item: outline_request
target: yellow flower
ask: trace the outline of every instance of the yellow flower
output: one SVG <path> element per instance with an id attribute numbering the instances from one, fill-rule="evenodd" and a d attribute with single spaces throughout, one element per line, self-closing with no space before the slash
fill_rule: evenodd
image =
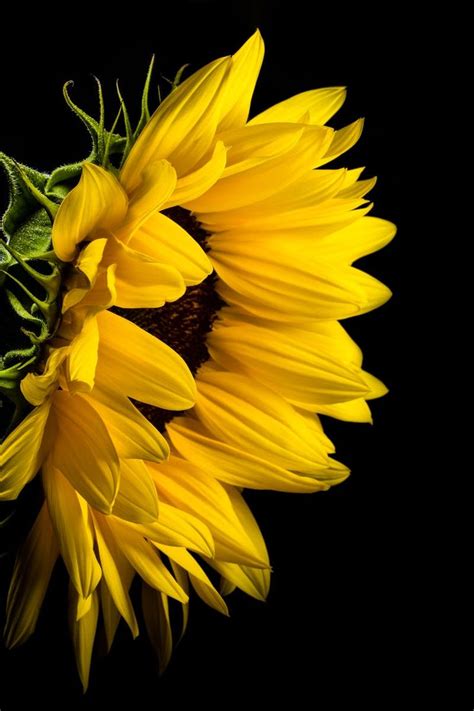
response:
<path id="1" fill-rule="evenodd" d="M 65 286 L 62 322 L 46 353 L 43 372 L 28 375 L 21 384 L 24 395 L 35 408 L 2 444 L 1 498 L 14 498 L 41 466 L 46 502 L 17 559 L 8 601 L 7 642 L 13 647 L 33 632 L 56 559 L 61 555 L 71 576 L 71 627 L 81 679 L 86 688 L 98 615 L 101 606 L 109 645 L 122 616 L 136 637 L 139 631 L 129 589 L 135 573 L 143 579 L 142 603 L 147 628 L 165 666 L 173 647 L 168 598 L 180 601 L 186 626 L 190 585 L 211 607 L 228 614 L 223 597 L 237 587 L 259 600 L 266 597 L 271 576 L 264 540 L 240 490 L 247 488 L 295 492 L 321 491 L 346 479 L 349 470 L 331 457 L 335 448 L 323 432 L 318 413 L 356 422 L 371 421 L 367 400 L 385 394 L 384 384 L 362 369 L 362 354 L 338 321 L 377 308 L 391 296 L 387 287 L 351 265 L 355 260 L 384 246 L 394 236 L 394 225 L 367 215 L 371 207 L 365 197 L 375 180 L 360 180 L 361 170 L 322 168 L 355 144 L 363 128 L 360 120 L 337 132 L 325 125 L 344 101 L 345 91 L 339 87 L 303 92 L 248 120 L 250 102 L 263 58 L 263 42 L 258 31 L 234 56 L 213 61 L 173 90 L 146 124 L 117 175 L 86 162 L 79 183 L 64 199 L 53 224 L 53 247 L 59 258 L 73 265 Z M 196 554 L 221 576 L 220 593 L 196 559 Z"/>

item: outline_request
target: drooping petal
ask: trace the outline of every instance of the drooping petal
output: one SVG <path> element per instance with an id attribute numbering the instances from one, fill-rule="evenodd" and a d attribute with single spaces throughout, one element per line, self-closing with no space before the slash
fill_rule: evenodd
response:
<path id="1" fill-rule="evenodd" d="M 192 586 L 204 602 L 217 611 L 227 616 L 229 615 L 227 605 L 206 574 L 190 553 L 183 548 L 160 545 L 157 547 L 172 560 L 180 565 L 188 573 Z"/>
<path id="2" fill-rule="evenodd" d="M 186 286 L 201 283 L 212 271 L 212 265 L 207 255 L 195 240 L 181 226 L 165 215 L 160 213 L 155 213 L 135 234 L 130 243 L 130 248 L 147 255 L 152 259 L 174 267 L 181 275 Z"/>
<path id="3" fill-rule="evenodd" d="M 158 518 L 159 506 L 156 488 L 148 468 L 142 460 L 122 460 L 120 471 L 120 484 L 113 510 L 114 516 L 136 523 L 142 523 L 153 522 Z"/>
<path id="4" fill-rule="evenodd" d="M 260 558 L 236 516 L 226 491 L 219 482 L 207 475 L 191 463 L 172 455 L 169 462 L 158 466 L 150 464 L 149 468 L 160 496 L 181 510 L 186 511 L 198 517 L 207 525 L 213 536 L 217 556 L 236 562 L 259 566 L 266 565 L 266 561 Z"/>
<path id="5" fill-rule="evenodd" d="M 88 401 L 99 414 L 106 425 L 108 431 L 112 438 L 117 453 L 121 459 L 141 459 L 149 461 L 161 461 L 169 456 L 169 445 L 163 436 L 139 411 L 130 401 L 127 397 L 121 396 L 109 390 L 101 389 L 96 387 Z"/>
<path id="6" fill-rule="evenodd" d="M 141 598 L 143 613 L 149 639 L 158 657 L 160 674 L 164 672 L 170 660 L 173 646 L 173 640 L 172 629 L 170 619 L 168 597 L 163 593 L 144 583 L 142 585 L 142 594 Z"/>
<path id="7" fill-rule="evenodd" d="M 98 317 L 100 336 L 100 354 L 96 377 L 99 384 L 135 399 L 159 407 L 174 410 L 189 409 L 195 402 L 195 382 L 188 367 L 175 351 L 156 338 L 125 319 L 110 312 L 103 312 Z"/>
<path id="8" fill-rule="evenodd" d="M 87 504 L 80 498 L 60 471 L 47 462 L 43 469 L 43 483 L 49 512 L 61 554 L 73 584 L 78 593 L 84 598 L 88 598 L 96 588 L 101 578 L 101 570 L 94 552 L 94 540 L 88 518 L 89 514 Z"/>
<path id="9" fill-rule="evenodd" d="M 144 536 L 155 543 L 162 543 L 166 545 L 181 546 L 207 557 L 214 555 L 215 548 L 212 535 L 208 527 L 200 518 L 161 500 L 159 505 L 160 511 L 158 520 L 150 524 L 129 524 L 130 527 L 139 532 Z"/>
<path id="10" fill-rule="evenodd" d="M 195 73 L 181 84 L 163 101 L 155 112 L 135 143 L 123 167 L 120 179 L 128 192 L 132 192 L 140 182 L 144 169 L 152 162 L 161 159 L 167 159 L 176 169 L 178 176 L 185 175 L 192 171 L 210 148 L 215 132 L 219 116 L 221 91 L 224 80 L 230 68 L 231 58 L 222 58 L 210 63 Z"/>
<path id="11" fill-rule="evenodd" d="M 112 440 L 100 415 L 81 395 L 71 395 L 65 391 L 59 391 L 54 394 L 54 416 L 56 431 L 52 456 L 53 464 L 70 482 L 75 489 L 95 508 L 106 513 L 110 513 L 115 499 L 119 482 L 119 459 Z"/>
<path id="12" fill-rule="evenodd" d="M 269 557 L 265 541 L 258 525 L 249 507 L 245 501 L 242 495 L 235 487 L 227 486 L 227 490 L 233 506 L 236 513 L 252 542 L 261 559 L 266 562 L 266 567 L 260 568 L 245 566 L 241 566 L 242 570 L 252 582 L 265 600 L 270 589 L 271 571 Z"/>
<path id="13" fill-rule="evenodd" d="M 187 602 L 188 597 L 168 570 L 163 563 L 157 551 L 139 534 L 115 517 L 111 517 L 108 522 L 113 535 L 122 552 L 143 580 L 152 587 L 179 601 Z"/>
<path id="14" fill-rule="evenodd" d="M 208 562 L 217 572 L 233 585 L 237 587 L 250 596 L 261 601 L 265 601 L 266 597 L 265 593 L 262 589 L 261 582 L 254 577 L 252 573 L 252 569 L 247 566 L 242 566 L 232 563 L 217 560 L 213 560 Z"/>
<path id="15" fill-rule="evenodd" d="M 104 628 L 107 644 L 107 651 L 109 652 L 111 648 L 122 617 L 112 597 L 109 589 L 103 577 L 99 586 L 100 603 Z M 133 576 L 135 573 L 132 568 Z"/>
<path id="16" fill-rule="evenodd" d="M 7 437 L 0 445 L 0 500 L 7 500 L 16 499 L 24 487 L 37 473 L 46 454 L 49 442 L 46 429 L 51 406 L 51 400 L 47 399 L 40 406 L 33 409 Z"/>
<path id="17" fill-rule="evenodd" d="M 77 186 L 71 190 L 62 202 L 54 221 L 52 229 L 52 237 L 55 254 L 62 260 L 68 262 L 73 260 L 76 254 L 78 244 L 98 230 L 112 230 L 124 219 L 127 209 L 128 202 L 127 195 L 113 174 L 91 163 L 84 163 L 80 180 Z"/>
<path id="18" fill-rule="evenodd" d="M 90 607 L 87 613 L 77 620 L 73 612 L 77 605 L 77 592 L 71 585 L 70 590 L 70 625 L 74 648 L 78 672 L 82 683 L 84 694 L 88 687 L 92 654 L 97 626 L 99 610 L 99 600 L 97 590 L 92 594 Z"/>
<path id="19" fill-rule="evenodd" d="M 24 643 L 34 631 L 53 569 L 59 554 L 57 542 L 52 528 L 46 503 L 44 503 L 36 520 L 25 542 L 18 552 L 9 588 L 7 604 L 7 617 L 5 629 L 5 641 L 8 649 Z"/>
<path id="20" fill-rule="evenodd" d="M 101 566 L 107 587 L 118 611 L 128 624 L 134 638 L 138 635 L 139 629 L 132 603 L 128 592 L 133 573 L 133 568 L 123 554 L 112 535 L 101 514 L 95 513 L 93 516 L 94 526 Z"/>

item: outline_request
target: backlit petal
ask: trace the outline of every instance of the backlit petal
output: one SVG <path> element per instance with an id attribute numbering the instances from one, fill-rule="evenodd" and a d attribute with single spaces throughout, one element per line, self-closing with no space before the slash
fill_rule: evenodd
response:
<path id="1" fill-rule="evenodd" d="M 7 619 L 5 629 L 5 640 L 7 647 L 11 648 L 23 643 L 34 631 L 55 563 L 59 554 L 57 542 L 52 528 L 46 503 L 44 503 L 36 520 L 26 540 L 18 552 L 9 588 L 7 604 Z"/>
<path id="2" fill-rule="evenodd" d="M 70 614 L 70 625 L 79 676 L 85 693 L 88 687 L 92 654 L 97 626 L 99 610 L 99 602 L 98 593 L 95 591 L 91 597 L 91 604 L 88 612 L 76 621 L 74 614 Z M 77 593 L 73 588 L 70 592 L 70 612 L 77 606 Z"/>
<path id="3" fill-rule="evenodd" d="M 95 513 L 93 517 L 99 556 L 104 578 L 111 596 L 120 614 L 126 621 L 134 638 L 139 634 L 138 625 L 132 603 L 128 593 L 132 568 L 118 546 L 101 514 Z"/>
<path id="4" fill-rule="evenodd" d="M 147 467 L 142 460 L 122 460 L 120 471 L 120 484 L 113 510 L 113 515 L 125 520 L 137 523 L 153 522 L 158 518 L 159 504 L 155 485 Z"/>
<path id="5" fill-rule="evenodd" d="M 16 499 L 23 488 L 37 473 L 45 456 L 47 445 L 45 438 L 45 429 L 47 425 L 51 404 L 49 399 L 38 407 L 32 410 L 6 438 L 0 445 L 0 500 L 7 500 Z"/>
<path id="6" fill-rule="evenodd" d="M 75 489 L 95 508 L 106 513 L 110 513 L 117 492 L 119 481 L 119 461 L 115 447 L 102 419 L 95 409 L 81 395 L 71 395 L 64 391 L 58 391 L 54 396 L 54 416 L 56 431 L 52 456 L 54 466 L 67 478 Z"/>
<path id="7" fill-rule="evenodd" d="M 88 518 L 88 508 L 84 501 L 77 494 L 66 478 L 53 466 L 47 463 L 43 468 L 43 483 L 50 516 L 57 538 L 61 554 L 73 584 L 78 593 L 84 598 L 88 598 L 96 588 L 101 578 L 101 570 L 94 552 L 94 541 Z"/>

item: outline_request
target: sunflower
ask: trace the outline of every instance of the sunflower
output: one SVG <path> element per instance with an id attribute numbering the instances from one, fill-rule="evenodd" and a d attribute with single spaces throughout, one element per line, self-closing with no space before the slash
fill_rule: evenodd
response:
<path id="1" fill-rule="evenodd" d="M 123 99 L 119 96 L 127 136 L 121 137 L 86 115 L 66 98 L 95 135 L 94 151 L 88 162 L 56 170 L 48 180 L 35 186 L 24 168 L 19 177 L 49 216 L 50 251 L 44 251 L 61 278 L 54 297 L 59 315 L 33 357 L 14 368 L 23 405 L 21 421 L 13 421 L 1 446 L 0 499 L 13 499 L 40 470 L 45 500 L 34 525 L 17 556 L 7 603 L 6 641 L 10 647 L 22 643 L 33 631 L 57 560 L 62 557 L 70 579 L 70 624 L 80 677 L 86 689 L 100 611 L 110 647 L 122 617 L 135 637 L 139 631 L 129 586 L 137 575 L 142 581 L 142 607 L 146 626 L 164 669 L 172 651 L 171 600 L 180 603 L 185 631 L 191 587 L 208 605 L 228 615 L 224 596 L 238 588 L 258 600 L 268 596 L 270 565 L 264 540 L 241 491 L 246 488 L 305 493 L 324 490 L 348 477 L 348 469 L 333 458 L 334 447 L 322 430 L 319 414 L 348 421 L 371 422 L 367 401 L 387 392 L 379 380 L 362 369 L 362 353 L 338 321 L 377 308 L 391 296 L 386 286 L 351 265 L 359 258 L 383 247 L 396 232 L 392 223 L 368 215 L 372 205 L 364 198 L 376 181 L 361 179 L 361 169 L 322 168 L 354 146 L 362 131 L 362 120 L 336 131 L 326 125 L 345 100 L 343 87 L 304 91 L 248 120 L 251 99 L 263 58 L 263 40 L 257 31 L 234 56 L 217 59 L 174 87 L 150 117 L 147 109 L 148 74 L 140 123 L 133 133 Z M 4 246 L 16 263 L 31 275 L 35 267 L 12 247 L 12 240 Z"/>

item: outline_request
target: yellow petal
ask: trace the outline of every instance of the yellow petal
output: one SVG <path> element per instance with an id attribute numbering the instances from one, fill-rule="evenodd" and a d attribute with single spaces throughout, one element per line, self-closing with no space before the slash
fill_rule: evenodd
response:
<path id="1" fill-rule="evenodd" d="M 186 602 L 189 598 L 166 568 L 159 555 L 147 541 L 142 536 L 114 517 L 111 517 L 108 522 L 113 535 L 122 552 L 143 580 L 152 587 L 179 601 Z"/>
<path id="2" fill-rule="evenodd" d="M 268 551 L 263 536 L 250 508 L 245 501 L 241 493 L 235 487 L 229 486 L 225 486 L 226 490 L 231 501 L 235 512 L 244 528 L 251 539 L 253 544 L 261 559 L 265 562 L 267 567 L 263 572 L 268 573 L 270 565 Z"/>
<path id="3" fill-rule="evenodd" d="M 209 351 L 214 360 L 225 369 L 246 373 L 279 393 L 291 403 L 313 411 L 320 402 L 324 404 L 350 400 L 364 395 L 368 392 L 368 388 L 358 369 L 326 352 L 312 349 L 290 332 L 278 331 L 246 325 L 215 328 L 208 338 Z"/>
<path id="4" fill-rule="evenodd" d="M 122 459 L 140 459 L 159 462 L 169 457 L 169 445 L 163 436 L 137 409 L 127 398 L 107 390 L 95 388 L 91 398 L 87 398 L 88 403 L 98 412 L 105 424 L 112 439 L 118 455 Z"/>
<path id="5" fill-rule="evenodd" d="M 332 405 L 322 405 L 318 406 L 317 411 L 322 414 L 344 421 L 364 423 L 372 423 L 372 418 L 370 410 L 364 399 L 360 398 L 348 402 L 331 404 Z"/>
<path id="6" fill-rule="evenodd" d="M 266 243 L 226 243 L 212 244 L 212 262 L 222 282 L 218 283 L 218 291 L 227 303 L 241 307 L 259 317 L 291 322 L 340 319 L 364 313 L 378 307 L 390 298 L 391 291 L 375 279 L 352 267 L 335 265 L 330 261 L 317 260 L 314 255 L 308 255 L 305 250 L 287 240 L 274 238 L 270 251 Z"/>
<path id="7" fill-rule="evenodd" d="M 204 280 L 212 271 L 212 265 L 206 254 L 196 241 L 180 226 L 168 217 L 160 213 L 155 213 L 135 234 L 130 243 L 130 248 L 147 255 L 152 259 L 173 267 L 180 273 L 186 286 L 197 284 Z"/>
<path id="8" fill-rule="evenodd" d="M 141 524 L 130 524 L 128 525 L 156 544 L 161 544 L 184 547 L 205 556 L 212 556 L 214 552 L 214 543 L 211 533 L 205 523 L 197 517 L 160 500 L 159 509 L 160 507 L 159 519 L 153 523 Z"/>
<path id="9" fill-rule="evenodd" d="M 59 553 L 58 546 L 52 528 L 46 503 L 44 503 L 32 528 L 26 540 L 18 552 L 10 584 L 7 603 L 7 617 L 5 629 L 5 642 L 8 649 L 24 643 L 34 631 L 43 601 L 48 587 L 50 578 Z"/>
<path id="10" fill-rule="evenodd" d="M 140 460 L 122 460 L 120 471 L 120 484 L 113 510 L 114 516 L 136 523 L 154 522 L 158 517 L 159 508 L 157 492 L 153 480 L 145 463 Z"/>
<path id="11" fill-rule="evenodd" d="M 304 325 L 297 325 L 294 327 L 281 324 L 272 323 L 271 328 L 278 331 L 282 330 L 290 334 L 303 343 L 309 348 L 322 351 L 335 358 L 339 358 L 345 362 L 352 364 L 360 368 L 362 364 L 363 355 L 361 349 L 349 335 L 342 325 L 336 321 L 317 321 L 315 322 L 305 322 Z"/>
<path id="12" fill-rule="evenodd" d="M 70 352 L 69 346 L 58 348 L 54 348 L 48 357 L 42 374 L 29 373 L 23 378 L 20 384 L 22 393 L 27 400 L 32 404 L 38 406 L 58 387 L 59 371 L 60 367 Z"/>
<path id="13" fill-rule="evenodd" d="M 253 118 L 248 124 L 253 125 L 276 122 L 300 122 L 306 118 L 312 124 L 324 124 L 337 112 L 344 102 L 346 95 L 346 87 L 331 87 L 307 91 L 296 95 L 273 106 Z"/>
<path id="14" fill-rule="evenodd" d="M 141 181 L 131 194 L 127 214 L 124 220 L 118 229 L 114 231 L 117 238 L 127 241 L 132 237 L 134 233 L 148 218 L 152 214 L 163 206 L 174 192 L 177 180 L 175 168 L 166 160 L 158 160 L 147 165 L 142 174 Z"/>
<path id="15" fill-rule="evenodd" d="M 247 217 L 240 221 L 235 219 L 236 214 L 244 214 L 244 208 L 222 213 L 222 220 L 220 213 L 201 213 L 199 217 L 204 229 L 219 234 L 208 241 L 211 246 L 224 240 L 231 241 L 237 233 L 242 234 L 242 241 L 250 242 L 284 238 L 288 241 L 306 238 L 304 246 L 316 249 L 319 239 L 340 230 L 362 218 L 372 209 L 372 205 L 367 205 L 362 200 L 342 200 L 332 198 L 320 204 L 314 204 L 309 196 L 305 204 L 295 209 L 279 210 L 275 201 L 275 208 L 259 211 L 260 206 L 267 200 L 251 205 Z M 288 195 L 294 186 L 290 185 L 282 192 Z M 247 229 L 241 230 L 245 224 Z M 253 215 L 251 209 L 255 208 Z"/>
<path id="16" fill-rule="evenodd" d="M 124 219 L 127 209 L 128 200 L 125 192 L 113 174 L 91 163 L 84 163 L 80 180 L 78 184 L 64 199 L 55 218 L 52 229 L 52 237 L 55 254 L 63 261 L 72 261 L 76 254 L 77 245 L 88 237 L 92 237 L 99 229 L 111 230 L 119 224 Z"/>
<path id="17" fill-rule="evenodd" d="M 92 316 L 86 320 L 80 333 L 71 343 L 67 365 L 67 373 L 69 384 L 69 391 L 73 393 L 80 392 L 90 392 L 94 385 L 96 365 L 97 364 L 99 341 L 99 333 L 96 318 Z"/>
<path id="18" fill-rule="evenodd" d="M 226 165 L 227 151 L 222 141 L 217 141 L 210 158 L 202 166 L 178 179 L 175 190 L 173 194 L 164 206 L 166 208 L 183 204 L 197 198 L 208 190 L 221 177 Z"/>
<path id="19" fill-rule="evenodd" d="M 278 189 L 287 186 L 313 167 L 326 152 L 331 142 L 331 130 L 326 128 L 282 124 L 276 126 L 259 126 L 228 132 L 220 137 L 226 144 L 231 146 L 228 151 L 228 166 L 225 170 L 221 179 L 202 196 L 185 204 L 185 208 L 198 213 L 204 213 L 203 222 L 206 223 L 206 213 L 231 210 L 266 199 Z"/>
<path id="20" fill-rule="evenodd" d="M 96 376 L 97 383 L 134 399 L 162 408 L 174 410 L 188 409 L 194 404 L 195 394 L 195 383 L 189 368 L 175 351 L 156 338 L 125 319 L 110 312 L 102 312 L 98 317 L 100 337 L 99 361 Z"/>
<path id="21" fill-rule="evenodd" d="M 264 42 L 258 29 L 232 58 L 232 63 L 220 104 L 220 116 L 218 130 L 221 131 L 241 126 L 246 123 L 249 113 L 251 100 L 263 60 L 264 52 Z"/>
<path id="22" fill-rule="evenodd" d="M 222 58 L 211 63 L 195 73 L 174 90 L 158 107 L 131 150 L 121 173 L 121 181 L 129 193 L 140 183 L 143 171 L 151 162 L 161 159 L 168 159 L 175 168 L 179 176 L 191 172 L 208 150 L 214 137 L 218 118 L 220 91 L 225 77 L 229 70 L 230 58 Z"/>
<path id="23" fill-rule="evenodd" d="M 212 371 L 205 366 L 200 370 L 198 385 L 198 397 L 195 408 L 197 417 L 213 434 L 225 442 L 271 462 L 280 467 L 293 469 L 303 473 L 313 473 L 328 467 L 328 452 L 332 451 L 332 445 L 324 435 L 309 429 L 304 419 L 283 398 L 264 386 L 245 376 L 232 373 Z"/>
<path id="24" fill-rule="evenodd" d="M 107 644 L 107 652 L 109 652 L 112 646 L 119 625 L 121 620 L 121 615 L 116 606 L 110 592 L 108 587 L 103 578 L 99 586 L 100 603 L 104 628 Z M 133 575 L 135 575 L 135 571 L 133 571 Z"/>
<path id="25" fill-rule="evenodd" d="M 106 513 L 110 513 L 117 492 L 119 481 L 119 460 L 111 438 L 101 418 L 94 408 L 81 395 L 71 395 L 64 391 L 57 391 L 54 396 L 54 417 L 56 428 L 53 456 L 53 465 L 64 474 L 76 490 L 95 508 Z"/>
<path id="26" fill-rule="evenodd" d="M 84 694 L 88 687 L 92 654 L 97 626 L 99 610 L 99 600 L 97 592 L 94 592 L 91 601 L 91 606 L 87 614 L 76 620 L 74 615 L 70 613 L 70 624 L 78 671 L 83 688 Z M 77 593 L 74 589 L 70 590 L 70 610 L 74 610 L 77 604 Z"/>
<path id="27" fill-rule="evenodd" d="M 228 616 L 228 609 L 225 602 L 203 570 L 193 557 L 186 549 L 177 547 L 159 545 L 158 548 L 172 560 L 179 564 L 188 574 L 193 587 L 201 599 L 208 605 L 217 611 Z"/>
<path id="28" fill-rule="evenodd" d="M 267 548 L 263 536 L 257 523 L 249 507 L 246 503 L 242 495 L 235 487 L 227 486 L 226 488 L 235 511 L 247 533 L 251 539 L 255 549 L 262 560 L 266 562 L 266 567 L 260 568 L 245 566 L 241 566 L 241 570 L 254 585 L 264 599 L 268 596 L 271 579 L 271 572 L 269 558 Z"/>
<path id="29" fill-rule="evenodd" d="M 45 456 L 49 438 L 45 436 L 45 430 L 50 412 L 51 400 L 48 399 L 38 407 L 32 410 L 8 436 L 0 446 L 0 500 L 7 500 L 16 499 L 23 488 L 37 473 Z"/>
<path id="30" fill-rule="evenodd" d="M 388 393 L 388 389 L 382 381 L 377 378 L 366 371 L 362 371 L 362 374 L 369 388 L 369 394 L 365 396 L 367 400 L 368 399 L 375 399 L 383 396 Z"/>
<path id="31" fill-rule="evenodd" d="M 189 595 L 189 579 L 186 571 L 173 561 L 169 560 L 176 579 L 185 592 Z M 182 611 L 182 618 L 181 633 L 177 643 L 179 643 L 183 637 L 186 631 L 189 618 L 189 602 L 187 603 L 181 603 Z"/>
<path id="32" fill-rule="evenodd" d="M 364 119 L 358 119 L 358 120 L 334 133 L 330 146 L 324 158 L 319 164 L 320 166 L 335 159 L 346 152 L 356 144 L 362 134 L 364 123 Z"/>
<path id="33" fill-rule="evenodd" d="M 261 601 L 265 601 L 266 597 L 266 592 L 261 589 L 261 581 L 255 579 L 251 572 L 252 569 L 246 566 L 241 566 L 234 563 L 230 563 L 217 560 L 208 561 L 210 566 L 213 568 L 228 581 L 250 596 Z"/>
<path id="34" fill-rule="evenodd" d="M 312 209 L 336 195 L 344 184 L 347 171 L 342 169 L 339 170 L 310 170 L 289 185 L 282 189 L 276 188 L 273 194 L 258 202 L 233 210 L 228 210 L 223 213 L 200 213 L 200 219 L 206 227 L 213 231 L 226 231 L 226 238 L 231 239 L 235 238 L 233 230 L 239 230 L 239 239 L 254 239 L 251 233 L 261 229 L 265 230 L 281 226 L 281 217 L 289 212 L 293 216 L 296 211 Z M 247 227 L 251 236 L 241 232 L 241 227 Z"/>
<path id="35" fill-rule="evenodd" d="M 70 484 L 60 471 L 47 462 L 43 469 L 43 483 L 50 516 L 58 541 L 60 551 L 72 582 L 77 592 L 85 598 L 89 597 L 98 585 L 101 577 L 101 569 L 94 554 L 94 541 L 88 518 L 88 508 L 84 501 L 80 499 Z"/>
<path id="36" fill-rule="evenodd" d="M 185 291 L 185 283 L 178 270 L 173 266 L 166 263 L 163 257 L 158 260 L 153 259 L 152 257 L 126 245 L 111 236 L 108 242 L 105 258 L 107 262 L 116 264 L 115 275 L 116 305 L 123 308 L 159 308 L 167 301 L 174 301 L 183 295 Z"/>
<path id="37" fill-rule="evenodd" d="M 160 674 L 164 672 L 170 660 L 172 653 L 173 642 L 172 631 L 170 620 L 168 598 L 164 593 L 160 592 L 143 583 L 141 600 L 143 613 L 148 635 L 151 643 L 159 659 L 159 668 Z"/>
<path id="38" fill-rule="evenodd" d="M 79 331 L 85 318 L 89 315 L 93 315 L 104 309 L 110 308 L 116 302 L 115 276 L 116 264 L 99 269 L 92 285 L 87 284 L 84 288 L 73 288 L 64 295 L 62 310 L 63 317 L 58 330 L 58 335 L 69 340 L 75 337 Z M 93 244 L 103 240 L 95 240 Z M 79 309 L 74 307 L 79 305 Z"/>
<path id="39" fill-rule="evenodd" d="M 132 603 L 128 592 L 133 573 L 133 569 L 116 543 L 108 527 L 104 522 L 101 514 L 95 513 L 93 516 L 94 526 L 101 566 L 106 584 L 117 610 L 127 623 L 134 638 L 139 634 L 138 625 Z"/>
<path id="40" fill-rule="evenodd" d="M 396 226 L 391 222 L 375 217 L 366 216 L 344 228 L 323 237 L 318 243 L 317 248 L 323 258 L 350 264 L 361 257 L 372 253 L 382 248 L 392 240 L 396 232 Z"/>
<path id="41" fill-rule="evenodd" d="M 198 517 L 207 525 L 213 536 L 217 556 L 236 562 L 259 566 L 266 565 L 266 561 L 262 561 L 253 547 L 245 531 L 235 514 L 226 491 L 216 480 L 208 476 L 191 463 L 173 456 L 170 461 L 159 466 L 153 465 L 149 466 L 160 496 L 173 505 Z"/>
<path id="42" fill-rule="evenodd" d="M 184 417 L 174 419 L 167 427 L 168 434 L 174 446 L 180 454 L 220 481 L 240 487 L 257 489 L 305 493 L 327 489 L 328 485 L 318 478 L 296 474 L 265 459 L 253 455 L 240 448 L 228 444 L 213 436 L 197 421 Z M 325 479 L 327 474 L 322 469 L 316 474 Z"/>

